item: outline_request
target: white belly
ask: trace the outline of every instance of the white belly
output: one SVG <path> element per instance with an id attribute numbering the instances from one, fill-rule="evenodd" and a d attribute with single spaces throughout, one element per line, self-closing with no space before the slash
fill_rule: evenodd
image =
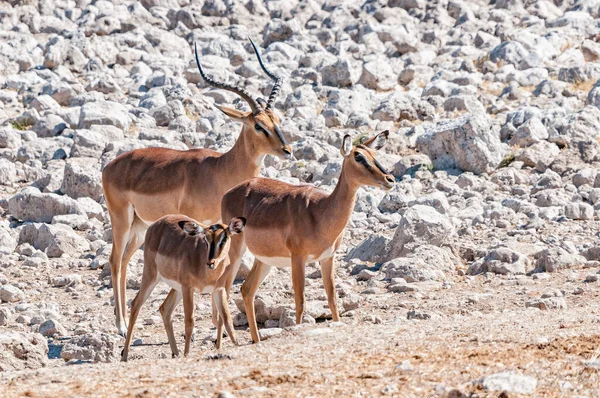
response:
<path id="1" fill-rule="evenodd" d="M 176 281 L 168 279 L 165 278 L 161 276 L 162 281 L 166 283 L 167 285 L 176 290 L 181 292 L 182 289 L 181 284 Z M 203 294 L 206 293 L 211 293 L 213 292 L 215 287 L 210 285 L 206 285 L 202 290 L 196 288 L 196 292 Z"/>
<path id="2" fill-rule="evenodd" d="M 278 268 L 284 268 L 291 267 L 291 257 L 269 257 L 254 255 L 258 260 L 268 265 Z M 320 261 L 332 257 L 335 252 L 333 245 L 326 250 L 318 256 L 314 255 L 309 255 L 306 262 L 311 262 Z"/>
<path id="3" fill-rule="evenodd" d="M 282 268 L 291 267 L 291 258 L 289 257 L 273 257 L 255 256 L 258 260 L 268 265 L 273 266 L 277 268 Z"/>
<path id="4" fill-rule="evenodd" d="M 320 261 L 331 257 L 335 254 L 335 250 L 333 246 L 330 246 L 332 247 L 327 248 L 324 252 L 317 256 L 309 255 L 307 259 L 308 262 L 316 261 Z"/>

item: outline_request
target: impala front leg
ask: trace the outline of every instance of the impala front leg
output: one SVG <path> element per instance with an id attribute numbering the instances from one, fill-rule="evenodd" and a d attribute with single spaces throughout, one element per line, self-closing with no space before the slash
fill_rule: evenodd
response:
<path id="1" fill-rule="evenodd" d="M 184 311 L 185 335 L 185 343 L 184 356 L 187 357 L 189 353 L 191 344 L 192 337 L 194 326 L 194 289 L 188 286 L 182 286 L 182 290 Z"/>
<path id="2" fill-rule="evenodd" d="M 335 271 L 334 256 L 321 261 L 321 268 L 322 272 L 323 282 L 328 300 L 328 303 L 332 314 L 332 318 L 334 322 L 339 322 L 339 315 L 337 303 L 337 294 L 335 284 Z"/>
<path id="3" fill-rule="evenodd" d="M 234 330 L 231 316 L 228 307 L 228 301 L 227 294 L 224 288 L 217 288 L 213 294 L 213 305 L 216 305 L 219 315 L 219 321 L 217 341 L 216 348 L 220 349 L 221 345 L 222 329 L 224 325 L 227 332 L 233 344 L 237 346 L 237 341 Z"/>
<path id="4" fill-rule="evenodd" d="M 305 297 L 304 293 L 305 287 L 305 264 L 306 260 L 304 257 L 292 256 L 292 281 L 294 292 L 294 297 L 296 309 L 296 324 L 300 324 L 302 321 L 302 317 L 304 312 L 305 302 Z"/>

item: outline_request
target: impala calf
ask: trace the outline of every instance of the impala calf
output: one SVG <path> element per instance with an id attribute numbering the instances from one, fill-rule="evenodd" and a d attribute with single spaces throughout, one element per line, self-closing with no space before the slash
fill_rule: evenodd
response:
<path id="1" fill-rule="evenodd" d="M 334 321 L 339 321 L 335 283 L 334 256 L 342 241 L 345 228 L 354 208 L 356 192 L 361 185 L 377 186 L 387 190 L 392 188 L 395 178 L 376 161 L 374 149 L 379 149 L 387 140 L 388 130 L 372 137 L 362 144 L 353 147 L 349 134 L 344 137 L 341 152 L 344 158 L 341 174 L 334 190 L 331 194 L 309 185 L 298 186 L 267 178 L 253 178 L 233 188 L 224 195 L 221 207 L 223 219 L 228 219 L 234 214 L 244 216 L 247 221 L 244 235 L 233 236 L 229 255 L 232 266 L 238 263 L 247 246 L 255 257 L 255 262 L 241 289 L 251 334 L 254 342 L 260 341 L 255 317 L 254 300 L 257 289 L 267 275 L 271 267 L 291 267 L 292 279 L 296 309 L 296 323 L 301 323 L 304 307 L 305 263 L 319 261 L 322 269 L 323 281 Z"/>
<path id="2" fill-rule="evenodd" d="M 219 224 L 203 227 L 197 221 L 182 215 L 169 215 L 161 218 L 148 228 L 144 245 L 144 266 L 140 290 L 132 302 L 126 341 L 122 356 L 122 361 L 127 361 L 129 348 L 133 335 L 133 331 L 140 309 L 158 283 L 162 280 L 172 288 L 160 309 L 173 357 L 179 356 L 172 325 L 172 313 L 179 301 L 183 298 L 185 326 L 185 346 L 184 355 L 188 356 L 194 324 L 194 291 L 201 293 L 212 293 L 213 303 L 213 315 L 218 313 L 217 320 L 213 319 L 217 325 L 217 336 L 216 347 L 220 349 L 223 323 L 233 343 L 237 345 L 231 317 L 227 304 L 228 299 L 225 286 L 231 270 L 226 259 L 229 249 L 232 235 L 240 233 L 244 228 L 245 218 L 232 218 L 229 225 Z"/>
<path id="3" fill-rule="evenodd" d="M 252 109 L 249 113 L 225 107 L 218 108 L 234 120 L 242 123 L 242 130 L 234 146 L 225 154 L 206 149 L 193 149 L 182 151 L 163 148 L 149 148 L 134 150 L 118 156 L 105 167 L 102 174 L 103 190 L 112 225 L 113 241 L 110 263 L 115 305 L 116 326 L 120 334 L 124 336 L 126 332 L 127 303 L 126 296 L 126 273 L 128 262 L 144 240 L 144 234 L 149 224 L 168 214 L 184 214 L 206 224 L 218 222 L 221 218 L 221 200 L 224 193 L 232 187 L 259 174 L 264 156 L 268 154 L 288 159 L 292 158 L 291 150 L 280 129 L 280 120 L 272 108 L 275 98 L 281 87 L 282 79 L 267 69 L 263 62 L 257 47 L 251 42 L 263 70 L 275 83 L 267 101 L 253 98 L 245 89 L 213 80 L 205 74 L 196 50 L 196 61 L 202 77 L 209 85 L 236 93 L 244 99 Z"/>

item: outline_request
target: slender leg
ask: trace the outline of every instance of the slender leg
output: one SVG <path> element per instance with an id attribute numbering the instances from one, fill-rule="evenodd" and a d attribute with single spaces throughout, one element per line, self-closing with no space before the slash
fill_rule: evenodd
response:
<path id="1" fill-rule="evenodd" d="M 119 334 L 125 337 L 126 329 L 125 318 L 121 309 L 124 301 L 126 307 L 126 301 L 120 288 L 122 285 L 122 277 L 126 272 L 127 263 L 123 264 L 122 259 L 129 237 L 130 228 L 134 217 L 134 212 L 133 208 L 130 204 L 126 204 L 122 209 L 117 206 L 109 206 L 110 216 L 112 225 L 113 239 L 112 251 L 109 260 L 111 270 L 112 284 L 114 297 L 116 324 Z"/>
<path id="2" fill-rule="evenodd" d="M 328 301 L 329 306 L 332 313 L 332 318 L 334 322 L 339 322 L 339 313 L 337 303 L 337 294 L 335 286 L 335 269 L 334 258 L 333 256 L 329 258 L 321 261 L 321 266 L 323 281 Z"/>
<path id="3" fill-rule="evenodd" d="M 151 293 L 159 281 L 157 276 L 156 267 L 151 261 L 145 266 L 139 291 L 138 293 L 132 302 L 128 330 L 124 348 L 122 354 L 122 361 L 127 361 L 129 348 L 133 337 L 133 331 L 140 309 Z"/>
<path id="4" fill-rule="evenodd" d="M 220 349 L 223 335 L 223 319 L 219 317 L 217 323 L 217 337 L 215 345 L 217 349 Z"/>
<path id="5" fill-rule="evenodd" d="M 179 352 L 177 346 L 174 334 L 172 320 L 172 315 L 174 310 L 182 298 L 182 292 L 172 288 L 167 297 L 159 308 L 163 321 L 172 353 L 172 357 L 174 358 L 179 356 Z"/>
<path id="6" fill-rule="evenodd" d="M 244 305 L 253 342 L 257 344 L 260 340 L 256 321 L 254 301 L 256 292 L 261 283 L 263 282 L 270 270 L 271 266 L 263 263 L 255 258 L 254 264 L 248 276 L 242 286 L 241 291 L 244 302 Z"/>
<path id="7" fill-rule="evenodd" d="M 192 287 L 186 286 L 182 286 L 183 303 L 184 309 L 185 331 L 185 343 L 184 356 L 187 357 L 189 353 L 194 325 L 194 295 L 193 297 L 194 290 Z"/>
<path id="8" fill-rule="evenodd" d="M 225 287 L 228 297 L 230 293 L 231 288 L 239 270 L 241 264 L 242 258 L 247 248 L 245 243 L 243 234 L 232 235 L 232 239 L 229 253 L 229 262 Z"/>
<path id="9" fill-rule="evenodd" d="M 217 333 L 216 348 L 218 349 L 220 348 L 223 335 L 223 320 L 221 316 L 220 318 L 218 307 L 216 294 L 218 293 L 216 288 L 211 297 L 212 305 L 212 319 L 213 323 L 217 329 Z"/>
<path id="10" fill-rule="evenodd" d="M 222 327 L 224 323 L 227 332 L 234 345 L 238 345 L 233 326 L 232 319 L 231 315 L 228 308 L 228 299 L 226 290 L 223 288 L 217 288 L 213 294 L 213 303 L 216 304 L 219 314 L 219 324 L 218 333 L 217 344 L 216 348 L 219 349 L 221 345 Z"/>
<path id="11" fill-rule="evenodd" d="M 211 298 L 212 302 L 212 321 L 214 326 L 218 328 L 219 326 L 219 313 L 217 309 L 217 307 L 215 303 L 215 300 L 214 291 L 213 294 Z"/>
<path id="12" fill-rule="evenodd" d="M 305 291 L 305 258 L 294 256 L 292 256 L 292 283 L 294 291 L 294 297 L 296 309 L 296 324 L 300 324 L 302 321 L 302 317 L 304 312 L 305 300 L 304 289 Z"/>
<path id="13" fill-rule="evenodd" d="M 120 285 L 119 294 L 121 298 L 120 305 L 120 310 L 122 315 L 122 319 L 127 319 L 127 300 L 126 289 L 127 279 L 126 274 L 129 262 L 130 262 L 131 258 L 144 242 L 145 233 L 147 226 L 139 218 L 134 215 L 134 220 L 130 228 L 129 235 L 129 239 L 122 260 L 120 272 Z"/>

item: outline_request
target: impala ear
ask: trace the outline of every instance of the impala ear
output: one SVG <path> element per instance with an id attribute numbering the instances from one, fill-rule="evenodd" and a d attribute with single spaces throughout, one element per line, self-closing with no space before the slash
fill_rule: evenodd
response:
<path id="1" fill-rule="evenodd" d="M 240 233 L 244 229 L 246 222 L 246 218 L 242 217 L 234 217 L 230 222 L 229 226 L 229 230 L 232 234 L 236 234 Z"/>
<path id="2" fill-rule="evenodd" d="M 238 110 L 233 108 L 217 105 L 215 105 L 217 108 L 233 120 L 242 122 L 243 121 L 252 113 L 250 112 L 246 112 Z"/>
<path id="3" fill-rule="evenodd" d="M 386 130 L 382 132 L 371 137 L 362 143 L 364 145 L 370 148 L 376 149 L 377 150 L 383 147 L 384 145 L 387 141 L 389 134 L 389 132 L 390 131 Z"/>
<path id="4" fill-rule="evenodd" d="M 266 109 L 267 103 L 262 97 L 257 98 L 256 100 L 262 108 L 263 110 Z"/>
<path id="5" fill-rule="evenodd" d="M 340 151 L 343 157 L 345 157 L 349 156 L 352 150 L 352 143 L 351 136 L 347 134 L 348 135 L 345 135 L 343 139 L 342 144 Z"/>
<path id="6" fill-rule="evenodd" d="M 203 236 L 205 235 L 204 230 L 201 226 L 193 222 L 188 221 L 183 223 L 182 228 L 185 233 L 191 236 L 194 236 L 199 235 Z"/>

